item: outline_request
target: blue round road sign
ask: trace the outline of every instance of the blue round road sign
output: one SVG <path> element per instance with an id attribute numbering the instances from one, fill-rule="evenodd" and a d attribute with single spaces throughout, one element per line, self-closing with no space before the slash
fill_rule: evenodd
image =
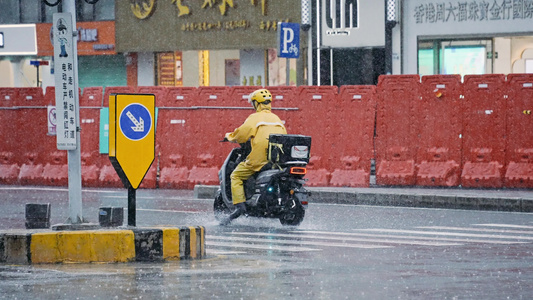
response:
<path id="1" fill-rule="evenodd" d="M 147 136 L 150 131 L 152 123 L 152 117 L 148 109 L 144 105 L 137 103 L 132 103 L 125 107 L 120 114 L 119 123 L 120 128 L 125 137 L 129 139 L 134 141 L 141 140 Z"/>

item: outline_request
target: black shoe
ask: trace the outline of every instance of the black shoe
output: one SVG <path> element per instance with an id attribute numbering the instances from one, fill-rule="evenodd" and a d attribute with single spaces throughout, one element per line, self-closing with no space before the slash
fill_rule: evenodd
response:
<path id="1" fill-rule="evenodd" d="M 226 218 L 219 223 L 222 225 L 227 225 L 233 220 L 246 213 L 247 210 L 246 207 L 245 203 L 239 203 L 235 205 L 235 210 Z"/>

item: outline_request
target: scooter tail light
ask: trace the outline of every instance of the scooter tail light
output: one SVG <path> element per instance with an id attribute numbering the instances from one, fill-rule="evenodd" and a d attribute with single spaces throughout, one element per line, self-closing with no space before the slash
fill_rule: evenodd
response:
<path id="1" fill-rule="evenodd" d="M 307 173 L 307 169 L 303 167 L 291 167 L 290 170 L 290 174 L 299 175 L 305 175 Z"/>

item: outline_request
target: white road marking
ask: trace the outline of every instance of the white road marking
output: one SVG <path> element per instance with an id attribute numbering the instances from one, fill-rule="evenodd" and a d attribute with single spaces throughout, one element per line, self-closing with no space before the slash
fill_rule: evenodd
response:
<path id="1" fill-rule="evenodd" d="M 484 238 L 505 239 L 528 240 L 533 240 L 533 237 L 513 236 L 498 235 L 482 234 L 473 234 L 461 233 L 430 231 L 405 230 L 387 229 L 379 229 L 372 228 L 368 229 L 356 229 L 359 231 L 381 232 L 396 233 L 408 233 L 413 234 L 432 235 L 455 236 L 469 237 Z"/>
<path id="2" fill-rule="evenodd" d="M 323 235 L 322 236 L 310 235 L 300 236 L 292 234 L 259 233 L 235 232 L 231 234 L 240 235 L 247 235 L 264 236 L 287 237 L 297 237 L 310 239 L 331 240 L 351 241 L 362 242 L 366 242 L 386 244 L 403 244 L 410 245 L 433 246 L 457 246 L 463 244 L 457 243 L 447 243 L 435 242 L 413 241 L 405 241 L 394 239 L 386 239 L 364 238 L 342 237 L 327 236 Z"/>
<path id="3" fill-rule="evenodd" d="M 231 237 L 230 240 L 233 241 L 240 241 L 254 243 L 278 244 L 291 245 L 306 245 L 311 246 L 334 247 L 357 248 L 369 249 L 386 248 L 391 248 L 391 246 L 373 245 L 356 244 L 342 243 L 337 243 L 315 242 L 304 241 L 284 240 L 280 240 L 278 239 L 274 240 L 270 240 L 262 238 L 253 238 L 235 237 Z M 209 236 L 208 239 L 223 240 L 228 240 L 228 237 L 218 236 Z"/>
<path id="4" fill-rule="evenodd" d="M 262 245 L 245 244 L 237 243 L 221 242 L 217 242 L 209 241 L 207 237 L 204 245 L 210 246 L 214 246 L 234 248 L 258 249 L 263 250 L 271 250 L 291 252 L 301 252 L 318 251 L 322 251 L 322 249 L 307 248 L 301 247 L 286 247 L 280 246 L 268 245 L 260 246 Z"/>
<path id="5" fill-rule="evenodd" d="M 381 234 L 359 233 L 336 232 L 318 231 L 292 231 L 295 233 L 301 233 L 312 234 L 316 233 L 321 234 L 327 234 L 345 236 L 358 236 L 371 237 L 388 238 L 405 239 L 424 240 L 445 241 L 449 242 L 470 243 L 477 243 L 500 244 L 523 244 L 529 242 L 505 241 L 489 240 L 483 239 L 457 238 L 433 237 L 429 237 L 406 235 L 395 235 Z"/>
<path id="6" fill-rule="evenodd" d="M 517 230 L 494 229 L 484 229 L 480 228 L 464 227 L 457 227 L 435 226 L 424 226 L 422 227 L 418 227 L 416 228 L 427 229 L 445 230 L 458 231 L 465 231 L 480 232 L 501 233 L 525 234 L 529 234 L 529 235 L 533 234 L 533 231 Z"/>
<path id="7" fill-rule="evenodd" d="M 174 213 L 186 213 L 197 214 L 201 214 L 205 212 L 193 211 L 189 211 L 175 210 L 171 210 L 165 209 L 167 210 L 157 209 L 140 209 L 138 208 L 135 210 L 140 211 L 148 211 L 157 212 Z"/>
<path id="8" fill-rule="evenodd" d="M 511 228 L 516 228 L 529 229 L 533 229 L 533 226 L 522 225 L 506 224 L 472 224 L 475 226 L 495 227 L 499 227 L 506 228 L 504 227 Z"/>

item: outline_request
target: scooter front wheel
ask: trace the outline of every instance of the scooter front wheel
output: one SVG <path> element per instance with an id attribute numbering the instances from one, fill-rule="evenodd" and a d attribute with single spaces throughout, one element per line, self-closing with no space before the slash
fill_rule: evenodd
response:
<path id="1" fill-rule="evenodd" d="M 213 209 L 216 220 L 220 222 L 221 221 L 226 219 L 231 213 L 232 212 L 230 208 L 229 209 L 223 200 L 220 191 L 215 197 Z"/>

